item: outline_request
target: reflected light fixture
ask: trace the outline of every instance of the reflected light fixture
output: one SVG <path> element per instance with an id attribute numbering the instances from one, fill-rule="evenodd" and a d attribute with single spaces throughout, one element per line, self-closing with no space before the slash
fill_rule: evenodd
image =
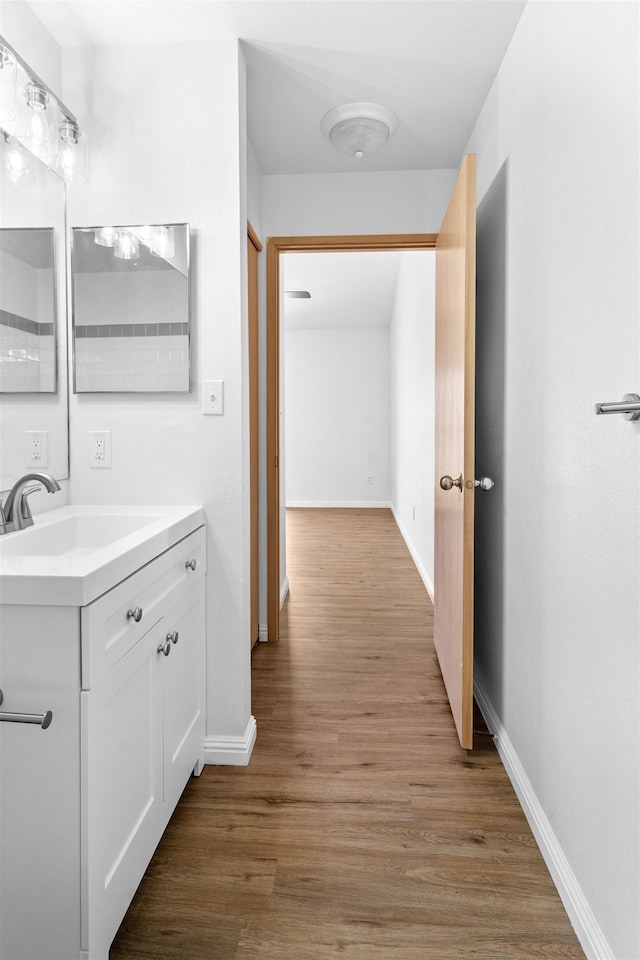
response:
<path id="1" fill-rule="evenodd" d="M 139 257 L 139 246 L 138 241 L 134 235 L 129 230 L 120 230 L 114 248 L 114 254 L 116 258 L 127 260 L 137 260 Z"/>
<path id="2" fill-rule="evenodd" d="M 116 227 L 106 226 L 101 228 L 96 229 L 94 233 L 94 240 L 96 244 L 107 247 L 113 247 L 116 243 L 118 239 L 118 231 Z"/>
<path id="3" fill-rule="evenodd" d="M 17 66 L 16 60 L 12 52 L 4 45 L 0 43 L 0 123 L 7 123 L 15 120 L 16 102 L 16 88 Z"/>
<path id="4" fill-rule="evenodd" d="M 331 110 L 322 118 L 321 125 L 322 131 L 335 148 L 348 157 L 360 160 L 377 150 L 385 144 L 394 130 L 398 120 L 394 113 L 382 105 L 366 102 L 356 102 L 339 106 Z"/>
<path id="5" fill-rule="evenodd" d="M 3 133 L 2 138 L 2 159 L 1 180 L 6 183 L 22 186 L 34 185 L 35 177 L 29 167 L 27 160 L 28 155 L 13 138 Z"/>

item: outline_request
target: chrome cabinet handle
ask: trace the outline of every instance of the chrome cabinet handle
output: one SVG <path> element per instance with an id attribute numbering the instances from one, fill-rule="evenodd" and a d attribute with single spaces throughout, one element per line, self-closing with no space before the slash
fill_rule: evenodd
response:
<path id="1" fill-rule="evenodd" d="M 186 561 L 185 567 L 189 570 L 195 571 L 197 567 L 197 561 L 196 559 L 193 559 Z"/>
<path id="2" fill-rule="evenodd" d="M 604 402 L 595 404 L 595 411 L 596 415 L 621 413 L 626 420 L 637 421 L 640 417 L 640 395 L 636 393 L 628 393 L 624 395 L 622 402 Z"/>
<path id="3" fill-rule="evenodd" d="M 142 619 L 143 613 L 143 609 L 140 607 L 135 607 L 135 609 L 129 609 L 127 612 L 127 619 L 133 619 L 137 624 Z"/>
<path id="4" fill-rule="evenodd" d="M 454 486 L 459 488 L 462 492 L 463 482 L 461 473 L 458 478 L 454 479 L 448 475 L 441 477 L 440 482 L 440 486 L 443 490 L 447 491 L 451 490 Z"/>
<path id="5" fill-rule="evenodd" d="M 171 651 L 171 643 L 168 639 L 166 642 L 159 644 L 157 648 L 157 652 L 164 654 L 165 657 L 169 655 Z"/>
<path id="6" fill-rule="evenodd" d="M 179 633 L 177 630 L 167 633 L 167 641 L 172 642 L 175 646 L 179 639 Z"/>
<path id="7" fill-rule="evenodd" d="M 11 712 L 0 712 L 0 722 L 13 722 L 37 724 L 45 730 L 50 726 L 53 715 L 51 709 L 42 714 L 30 714 Z M 0 704 L 2 704 L 4 697 L 2 690 L 0 688 Z"/>

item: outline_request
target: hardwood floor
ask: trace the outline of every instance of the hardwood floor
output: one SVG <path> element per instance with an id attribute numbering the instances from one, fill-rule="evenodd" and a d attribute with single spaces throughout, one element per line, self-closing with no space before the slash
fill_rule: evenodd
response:
<path id="1" fill-rule="evenodd" d="M 283 610 L 280 641 L 256 646 L 253 658 L 253 711 L 258 723 L 258 740 L 248 768 L 206 767 L 200 779 L 191 779 L 111 949 L 111 960 L 529 960 L 584 957 L 481 716 L 476 716 L 476 747 L 472 753 L 460 749 L 432 643 L 432 606 L 389 510 L 291 510 L 287 514 L 290 593 Z"/>

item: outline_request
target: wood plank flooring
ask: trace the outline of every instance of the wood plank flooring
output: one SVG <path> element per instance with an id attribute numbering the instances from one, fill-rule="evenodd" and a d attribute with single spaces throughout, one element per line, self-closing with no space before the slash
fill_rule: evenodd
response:
<path id="1" fill-rule="evenodd" d="M 389 510 L 292 510 L 287 512 L 289 596 L 283 610 L 280 641 L 257 645 L 253 657 L 253 711 L 258 723 L 258 740 L 248 768 L 209 767 L 189 783 L 111 949 L 110 960 L 490 960 L 553 960 L 584 957 L 486 728 L 477 714 L 474 752 L 460 749 L 433 647 L 431 604 Z"/>

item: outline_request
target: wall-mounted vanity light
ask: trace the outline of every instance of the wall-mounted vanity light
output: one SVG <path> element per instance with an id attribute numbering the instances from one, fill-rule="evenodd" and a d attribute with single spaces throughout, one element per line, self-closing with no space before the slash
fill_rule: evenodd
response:
<path id="1" fill-rule="evenodd" d="M 39 78 L 5 40 L 0 36 L 0 127 L 8 143 L 20 143 L 33 156 L 47 165 L 49 169 L 67 183 L 84 183 L 87 179 L 88 152 L 86 135 L 80 130 L 76 118 Z M 13 183 L 25 183 L 26 179 L 14 178 Z"/>

